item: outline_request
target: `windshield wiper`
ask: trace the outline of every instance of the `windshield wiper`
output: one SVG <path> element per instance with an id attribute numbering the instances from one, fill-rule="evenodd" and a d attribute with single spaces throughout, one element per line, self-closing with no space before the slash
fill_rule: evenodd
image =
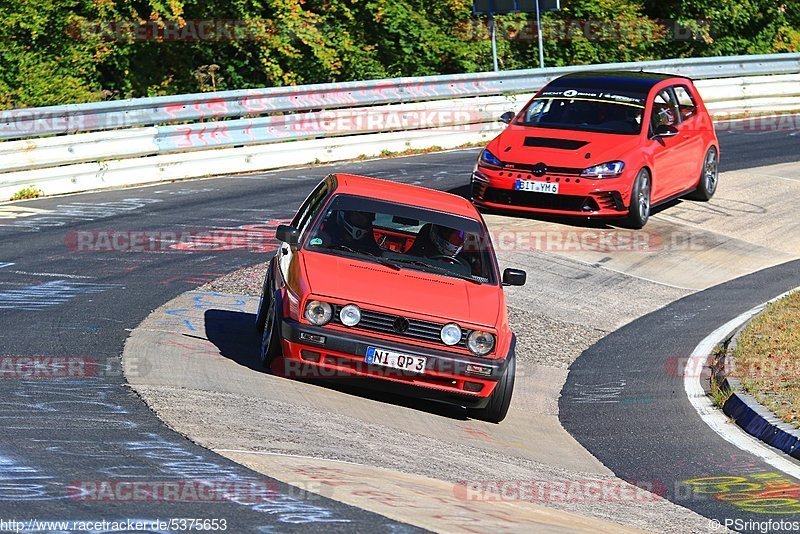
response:
<path id="1" fill-rule="evenodd" d="M 452 271 L 444 267 L 430 264 L 419 260 L 405 259 L 399 259 L 398 257 L 397 262 L 412 264 L 426 269 L 432 269 L 437 272 L 440 272 L 448 276 L 450 276 L 474 283 L 480 285 L 481 282 L 468 275 L 466 275 Z"/>
<path id="2" fill-rule="evenodd" d="M 341 250 L 357 254 L 362 255 L 368 256 L 376 262 L 387 267 L 391 268 L 395 270 L 399 270 L 402 268 L 393 262 L 380 257 L 368 251 L 360 251 L 352 248 L 346 245 L 340 244 L 334 244 L 329 246 L 325 248 L 332 249 Z"/>

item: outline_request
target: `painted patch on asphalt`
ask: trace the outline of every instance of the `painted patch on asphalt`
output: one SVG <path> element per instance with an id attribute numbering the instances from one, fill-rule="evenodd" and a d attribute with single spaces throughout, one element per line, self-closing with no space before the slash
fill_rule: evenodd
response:
<path id="1" fill-rule="evenodd" d="M 13 309 L 29 311 L 36 311 L 61 304 L 83 295 L 96 294 L 107 290 L 123 288 L 120 284 L 104 284 L 69 282 L 65 280 L 57 280 L 13 290 L 0 291 L 0 309 Z"/>
<path id="2" fill-rule="evenodd" d="M 163 202 L 161 199 L 137 198 L 127 198 L 117 201 L 104 202 L 98 203 L 78 202 L 67 204 L 60 204 L 51 210 L 42 210 L 35 208 L 25 208 L 14 206 L 0 207 L 0 226 L 20 228 L 36 231 L 48 227 L 59 227 L 75 221 L 90 221 L 111 217 L 140 209 L 151 204 Z M 7 209 L 10 215 L 3 217 L 2 212 Z M 28 210 L 35 210 L 28 214 Z"/>

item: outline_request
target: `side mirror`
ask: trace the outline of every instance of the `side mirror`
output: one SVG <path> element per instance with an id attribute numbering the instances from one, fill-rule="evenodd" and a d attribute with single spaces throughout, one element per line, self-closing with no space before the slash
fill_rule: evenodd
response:
<path id="1" fill-rule="evenodd" d="M 679 132 L 678 129 L 674 126 L 664 124 L 657 127 L 654 132 L 654 138 L 665 138 L 677 136 Z"/>
<path id="2" fill-rule="evenodd" d="M 515 112 L 509 111 L 502 114 L 499 119 L 502 123 L 508 124 L 512 121 L 515 116 Z"/>
<path id="3" fill-rule="evenodd" d="M 521 286 L 525 285 L 527 276 L 525 271 L 514 269 L 508 268 L 503 271 L 502 281 L 503 285 L 510 286 Z"/>
<path id="4" fill-rule="evenodd" d="M 299 241 L 299 231 L 295 228 L 291 226 L 287 225 L 279 225 L 276 231 L 275 237 L 280 241 L 284 242 L 292 246 L 296 246 Z"/>

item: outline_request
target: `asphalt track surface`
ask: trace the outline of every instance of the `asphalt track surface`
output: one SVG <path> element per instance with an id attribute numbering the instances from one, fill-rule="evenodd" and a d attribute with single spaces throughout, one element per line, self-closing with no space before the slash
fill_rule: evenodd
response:
<path id="1" fill-rule="evenodd" d="M 722 439 L 702 420 L 687 398 L 679 363 L 714 329 L 754 307 L 800 285 L 800 261 L 793 261 L 746 276 L 691 295 L 632 322 L 604 338 L 581 355 L 572 366 L 559 403 L 560 420 L 568 432 L 619 477 L 633 484 L 647 484 L 658 489 L 661 495 L 708 518 L 739 520 L 743 531 L 758 531 L 760 523 L 771 518 L 800 522 L 800 512 L 796 505 L 782 506 L 780 502 L 765 503 L 755 487 L 779 479 L 790 480 L 792 485 L 786 495 L 796 495 L 800 483 Z M 738 494 L 735 501 L 724 500 L 731 494 Z M 701 493 L 692 490 L 702 486 Z"/>
<path id="2" fill-rule="evenodd" d="M 473 150 L 216 179 L 87 194 L 0 205 L 0 355 L 4 366 L 0 371 L 0 418 L 5 431 L 0 434 L 0 519 L 69 521 L 189 518 L 226 518 L 228 531 L 269 532 L 277 530 L 364 530 L 411 531 L 412 527 L 331 500 L 306 500 L 297 490 L 264 477 L 193 444 L 165 427 L 125 385 L 118 359 L 128 333 L 156 307 L 207 280 L 265 259 L 268 253 L 234 249 L 220 253 L 197 251 L 137 254 L 121 252 L 91 253 L 74 251 L 76 231 L 199 231 L 278 222 L 292 217 L 294 209 L 322 176 L 333 169 L 372 175 L 464 194 L 477 151 Z M 691 463 L 683 473 L 701 477 L 719 458 L 700 455 L 727 445 L 701 425 L 684 398 L 682 387 L 659 384 L 683 411 L 666 411 L 655 420 L 654 438 L 644 441 L 641 421 L 638 430 L 629 420 L 639 411 L 643 420 L 657 405 L 630 406 L 610 416 L 608 405 L 582 405 L 576 410 L 564 402 L 564 423 L 592 452 L 623 477 L 645 478 L 643 474 L 670 482 L 669 470 L 678 464 L 658 461 L 669 450 Z M 622 336 L 636 338 L 636 355 L 655 358 L 658 350 L 687 355 L 693 342 L 745 309 L 783 291 L 797 265 L 776 267 L 775 274 L 756 275 L 732 283 L 737 291 L 710 290 L 671 305 L 696 312 L 694 318 L 646 323 L 641 336 L 630 325 L 607 339 L 575 363 L 575 377 L 598 350 Z M 142 502 L 103 500 L 83 490 L 100 480 L 160 481 L 222 479 L 266 487 L 271 498 L 257 502 Z M 724 171 L 783 161 L 796 154 L 797 140 L 781 132 L 763 132 L 752 135 L 721 135 Z M 91 364 L 70 378 L 58 378 L 60 371 L 45 359 L 36 378 L 14 376 L 29 356 L 79 358 Z M 617 372 L 639 369 L 639 387 L 655 386 L 651 365 L 623 359 Z M 731 513 L 711 501 L 679 502 L 709 517 Z M 678 328 L 683 335 L 666 338 L 658 327 Z M 585 435 L 597 421 L 604 421 L 596 436 Z M 597 367 L 600 376 L 613 371 L 606 365 Z M 661 349 L 665 341 L 684 344 Z"/>

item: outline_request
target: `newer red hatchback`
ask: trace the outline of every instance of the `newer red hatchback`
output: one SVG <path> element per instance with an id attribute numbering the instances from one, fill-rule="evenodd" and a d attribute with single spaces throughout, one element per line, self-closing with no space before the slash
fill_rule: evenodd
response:
<path id="1" fill-rule="evenodd" d="M 515 337 L 509 327 L 503 285 L 524 285 L 525 272 L 506 268 L 501 277 L 485 223 L 473 205 L 461 197 L 424 188 L 345 174 L 333 174 L 324 179 L 304 201 L 291 224 L 278 227 L 276 235 L 280 245 L 266 275 L 256 323 L 262 331 L 261 362 L 277 373 L 293 377 L 363 377 L 369 385 L 465 406 L 473 417 L 499 423 L 507 414 L 513 390 L 515 369 Z"/>
<path id="2" fill-rule="evenodd" d="M 709 200 L 717 190 L 719 147 L 712 121 L 692 81 L 688 78 L 645 72 L 587 72 L 570 74 L 554 80 L 538 92 L 519 114 L 505 113 L 501 119 L 510 124 L 480 155 L 472 177 L 472 195 L 475 204 L 482 207 L 556 215 L 623 218 L 634 228 L 641 228 L 648 220 L 652 207 L 686 195 L 698 200 Z"/>

